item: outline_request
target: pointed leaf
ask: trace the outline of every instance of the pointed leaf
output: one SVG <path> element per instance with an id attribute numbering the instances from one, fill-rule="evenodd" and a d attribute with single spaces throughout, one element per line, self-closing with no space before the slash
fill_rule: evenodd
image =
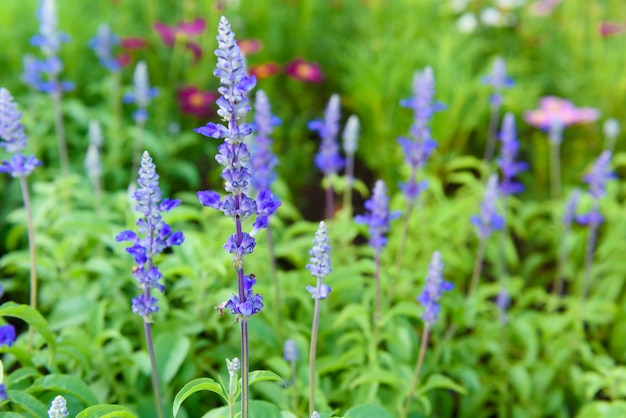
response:
<path id="1" fill-rule="evenodd" d="M 370 404 L 364 404 L 362 405 L 358 405 L 351 408 L 346 412 L 345 418 L 395 418 L 392 414 L 380 405 Z"/>
<path id="2" fill-rule="evenodd" d="M 27 305 L 22 305 L 9 301 L 0 306 L 0 316 L 6 316 L 18 318 L 27 323 L 42 335 L 42 336 L 52 351 L 56 350 L 56 345 L 54 336 L 47 322 L 41 314 Z"/>
<path id="3" fill-rule="evenodd" d="M 76 416 L 76 418 L 137 418 L 136 414 L 126 407 L 118 405 L 105 404 L 103 405 L 95 405 L 85 409 Z"/>
<path id="4" fill-rule="evenodd" d="M 224 390 L 224 388 L 212 379 L 208 378 L 198 378 L 189 382 L 176 394 L 173 405 L 173 414 L 176 416 L 183 402 L 191 395 L 200 391 L 210 391 L 220 395 L 228 403 L 228 397 Z"/>
<path id="5" fill-rule="evenodd" d="M 18 406 L 25 411 L 24 412 L 23 417 L 31 417 L 38 418 L 47 416 L 48 407 L 36 398 L 28 393 L 20 390 L 7 390 L 7 396 L 11 403 Z"/>
<path id="6" fill-rule="evenodd" d="M 425 384 L 417 389 L 416 396 L 423 394 L 433 389 L 447 389 L 452 390 L 460 394 L 464 395 L 468 394 L 465 388 L 446 376 L 439 374 L 435 374 L 430 376 Z"/>
<path id="7" fill-rule="evenodd" d="M 70 394 L 78 398 L 87 405 L 97 404 L 98 400 L 89 387 L 80 379 L 71 375 L 51 374 L 42 377 L 36 380 L 29 390 L 34 391 L 50 391 Z"/>

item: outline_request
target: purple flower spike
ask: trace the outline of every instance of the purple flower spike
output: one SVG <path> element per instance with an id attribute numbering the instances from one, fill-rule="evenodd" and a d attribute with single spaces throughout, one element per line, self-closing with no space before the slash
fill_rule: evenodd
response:
<path id="1" fill-rule="evenodd" d="M 497 212 L 498 190 L 498 186 L 497 175 L 492 174 L 488 180 L 483 200 L 481 204 L 481 210 L 480 215 L 475 215 L 471 217 L 471 223 L 476 226 L 477 234 L 480 239 L 486 239 L 495 231 L 503 229 L 504 223 L 504 218 Z"/>
<path id="2" fill-rule="evenodd" d="M 140 61 L 135 68 L 133 92 L 125 95 L 123 99 L 124 103 L 136 103 L 138 109 L 134 112 L 133 117 L 137 123 L 144 123 L 148 116 L 147 108 L 153 98 L 155 98 L 159 93 L 158 89 L 150 86 L 149 82 L 147 66 L 144 61 Z"/>
<path id="3" fill-rule="evenodd" d="M 581 193 L 580 189 L 574 189 L 571 194 L 566 204 L 564 214 L 562 220 L 566 228 L 569 228 L 576 216 L 576 212 L 579 199 L 580 199 Z"/>
<path id="4" fill-rule="evenodd" d="M 287 361 L 290 362 L 296 362 L 299 356 L 299 352 L 295 341 L 291 339 L 289 339 L 285 341 L 284 346 L 284 354 L 283 358 Z"/>
<path id="5" fill-rule="evenodd" d="M 90 39 L 88 45 L 94 52 L 98 58 L 101 66 L 112 72 L 119 72 L 122 67 L 115 57 L 113 53 L 113 48 L 118 45 L 119 45 L 120 41 L 119 37 L 112 33 L 112 32 L 107 24 L 101 24 L 98 29 L 96 36 L 94 38 Z"/>
<path id="6" fill-rule="evenodd" d="M 322 221 L 319 225 L 314 238 L 314 245 L 310 251 L 311 258 L 309 263 L 305 266 L 317 280 L 317 287 L 307 286 L 306 289 L 311 294 L 314 299 L 323 299 L 327 298 L 331 290 L 330 286 L 323 284 L 322 280 L 331 273 L 330 254 L 331 247 L 330 247 L 325 223 Z"/>
<path id="7" fill-rule="evenodd" d="M 255 190 L 259 192 L 269 189 L 276 177 L 275 168 L 278 164 L 278 160 L 272 152 L 272 141 L 269 135 L 273 132 L 273 127 L 280 124 L 280 119 L 272 115 L 269 101 L 266 94 L 263 90 L 258 90 L 256 94 L 254 126 L 256 133 L 250 148 L 251 156 L 252 185 Z"/>
<path id="8" fill-rule="evenodd" d="M 590 212 L 577 216 L 577 222 L 583 225 L 587 225 L 591 224 L 598 225 L 602 223 L 604 219 L 599 210 L 599 201 L 606 193 L 606 188 L 607 182 L 616 176 L 611 170 L 610 165 L 612 155 L 610 151 L 604 151 L 597 159 L 594 164 L 591 171 L 583 177 L 584 181 L 589 185 L 589 193 L 593 201 L 593 206 Z"/>
<path id="9" fill-rule="evenodd" d="M 491 74 L 483 78 L 483 83 L 492 86 L 493 90 L 490 100 L 492 106 L 500 106 L 502 103 L 502 90 L 505 88 L 509 88 L 514 85 L 514 81 L 506 73 L 506 63 L 502 57 L 497 57 L 493 65 Z"/>
<path id="10" fill-rule="evenodd" d="M 386 192 L 386 188 L 385 184 L 382 180 L 378 180 L 375 185 L 373 191 L 372 198 L 365 202 L 365 207 L 369 213 L 362 215 L 355 216 L 355 222 L 368 225 L 370 238 L 369 243 L 376 251 L 380 251 L 386 246 L 387 242 L 386 235 L 390 227 L 390 221 L 395 219 L 400 216 L 400 212 L 389 213 L 389 199 Z"/>
<path id="11" fill-rule="evenodd" d="M 0 88 L 0 146 L 6 149 L 13 156 L 0 162 L 0 172 L 5 172 L 15 178 L 26 177 L 33 171 L 35 167 L 40 166 L 42 163 L 33 156 L 26 156 L 20 153 L 26 145 L 27 138 L 21 121 L 22 113 L 17 110 L 17 105 L 14 100 L 9 91 L 4 88 Z"/>
<path id="12" fill-rule="evenodd" d="M 340 99 L 339 95 L 335 94 L 330 98 L 324 114 L 324 120 L 316 120 L 309 122 L 308 127 L 309 129 L 318 133 L 322 140 L 318 154 L 316 154 L 314 161 L 319 170 L 326 176 L 336 173 L 344 167 L 344 161 L 339 152 L 339 146 L 338 142 L 339 124 L 341 115 L 340 108 Z"/>
<path id="13" fill-rule="evenodd" d="M 128 230 L 122 232 L 115 237 L 118 242 L 127 241 L 132 244 L 125 250 L 133 256 L 137 266 L 133 269 L 133 274 L 143 292 L 132 300 L 132 311 L 143 317 L 145 322 L 151 322 L 151 314 L 158 311 L 157 300 L 151 294 L 151 290 L 155 288 L 162 292 L 165 288 L 160 282 L 162 275 L 158 267 L 154 265 L 154 256 L 173 246 L 181 245 L 185 239 L 181 231 L 174 232 L 171 228 L 162 218 L 161 212 L 166 212 L 179 205 L 180 200 L 162 199 L 155 165 L 146 150 L 142 157 L 138 181 L 139 187 L 133 196 L 137 203 L 135 209 L 142 214 L 136 224 L 138 233 Z"/>
<path id="14" fill-rule="evenodd" d="M 497 161 L 503 176 L 500 186 L 500 191 L 503 196 L 513 195 L 524 191 L 524 185 L 518 182 L 513 179 L 521 172 L 527 170 L 528 164 L 524 162 L 517 162 L 515 160 L 519 151 L 519 144 L 517 140 L 517 136 L 514 117 L 512 113 L 507 113 L 504 118 L 503 125 L 500 135 L 500 140 L 502 144 L 501 153 L 501 158 Z"/>
<path id="15" fill-rule="evenodd" d="M 422 318 L 430 327 L 437 322 L 440 309 L 439 301 L 444 292 L 452 290 L 454 287 L 452 283 L 445 281 L 442 275 L 443 265 L 441 255 L 439 251 L 434 251 L 429 268 L 423 292 L 418 296 L 417 301 L 423 305 L 425 310 Z"/>

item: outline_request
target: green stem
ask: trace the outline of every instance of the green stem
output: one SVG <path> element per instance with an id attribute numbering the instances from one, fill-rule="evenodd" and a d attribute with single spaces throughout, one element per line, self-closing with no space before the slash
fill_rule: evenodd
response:
<path id="1" fill-rule="evenodd" d="M 36 310 L 37 308 L 38 292 L 38 284 L 36 270 L 36 258 L 35 239 L 34 226 L 32 214 L 32 207 L 26 179 L 23 175 L 20 179 L 20 185 L 23 198 L 24 207 L 26 212 L 27 220 L 28 237 L 30 258 L 30 307 Z M 28 346 L 31 351 L 33 344 L 34 329 L 29 327 L 29 341 Z"/>
<path id="2" fill-rule="evenodd" d="M 560 174 L 561 170 L 560 165 L 560 142 L 550 141 L 550 168 L 551 188 L 551 192 L 552 198 L 554 202 L 558 201 L 561 197 L 561 179 Z"/>
<path id="3" fill-rule="evenodd" d="M 157 411 L 157 418 L 163 418 L 163 410 L 161 400 L 157 367 L 153 343 L 153 340 L 151 328 L 151 323 L 144 318 L 144 328 L 147 346 L 149 354 L 152 372 L 152 381 L 155 406 Z M 145 290 L 148 292 L 150 290 Z"/>
<path id="4" fill-rule="evenodd" d="M 274 292 L 274 306 L 276 330 L 276 337 L 278 341 L 282 341 L 281 322 L 281 312 L 282 308 L 280 288 L 278 280 L 277 267 L 272 230 L 269 223 L 268 224 L 266 230 L 269 252 L 270 256 L 271 276 Z"/>
<path id="5" fill-rule="evenodd" d="M 332 186 L 330 183 L 330 179 L 328 176 L 327 179 L 328 184 L 325 191 L 326 197 L 326 219 L 331 221 L 334 217 L 334 191 Z"/>
<path id="6" fill-rule="evenodd" d="M 500 105 L 492 105 L 491 108 L 489 126 L 487 145 L 485 151 L 484 159 L 488 164 L 492 160 L 496 142 Z"/>
<path id="7" fill-rule="evenodd" d="M 241 418 L 248 418 L 249 414 L 249 357 L 248 324 L 248 317 L 244 317 L 240 320 L 241 326 L 241 354 L 242 352 L 241 369 L 242 390 L 241 395 Z"/>
<path id="8" fill-rule="evenodd" d="M 481 238 L 479 242 L 479 246 L 476 257 L 475 262 L 473 273 L 470 285 L 467 295 L 468 300 L 473 296 L 476 290 L 480 276 L 482 271 L 482 267 L 484 256 L 486 244 L 486 239 Z"/>
<path id="9" fill-rule="evenodd" d="M 143 139 L 144 132 L 145 120 L 141 119 L 142 120 L 137 121 L 136 134 L 134 142 L 133 159 L 132 165 L 131 178 L 130 182 L 134 183 L 137 177 L 138 173 L 140 157 L 141 150 Z"/>
<path id="10" fill-rule="evenodd" d="M 346 159 L 346 166 L 345 170 L 346 186 L 344 192 L 343 201 L 344 211 L 347 215 L 348 220 L 352 218 L 352 195 L 354 179 L 354 155 L 348 155 Z"/>
<path id="11" fill-rule="evenodd" d="M 57 85 L 57 90 L 51 93 L 55 115 L 55 128 L 57 139 L 59 157 L 61 169 L 61 173 L 66 177 L 69 173 L 69 161 L 67 145 L 66 141 L 62 110 L 62 94 L 60 88 L 55 78 L 51 81 Z"/>
<path id="12" fill-rule="evenodd" d="M 309 358 L 309 416 L 312 414 L 315 408 L 315 372 L 316 350 L 319 325 L 320 307 L 320 299 L 315 298 L 314 315 L 311 338 Z M 318 278 L 318 294 L 321 287 L 321 278 Z"/>
<path id="13" fill-rule="evenodd" d="M 407 417 L 411 402 L 414 396 L 418 383 L 427 345 L 428 345 L 429 333 L 430 328 L 428 323 L 425 323 L 424 328 L 422 334 L 422 338 L 419 352 L 410 388 L 408 396 L 405 402 L 403 410 L 400 418 L 405 418 Z"/>
<path id="14" fill-rule="evenodd" d="M 590 230 L 587 245 L 585 259 L 585 264 L 582 287 L 581 292 L 582 302 L 583 306 L 588 297 L 589 289 L 591 278 L 591 273 L 596 239 L 598 226 L 596 222 L 592 221 L 589 225 Z M 594 207 L 592 210 L 598 212 L 598 203 L 597 199 L 594 203 Z"/>

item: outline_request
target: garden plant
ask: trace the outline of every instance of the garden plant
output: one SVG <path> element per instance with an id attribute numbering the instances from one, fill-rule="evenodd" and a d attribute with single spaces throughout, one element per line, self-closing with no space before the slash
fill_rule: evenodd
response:
<path id="1" fill-rule="evenodd" d="M 626 149 L 620 127 L 626 122 L 626 3 L 601 0 L 206 0 L 4 0 L 0 2 L 0 224 L 0 417 L 277 418 L 564 417 L 626 417 Z"/>

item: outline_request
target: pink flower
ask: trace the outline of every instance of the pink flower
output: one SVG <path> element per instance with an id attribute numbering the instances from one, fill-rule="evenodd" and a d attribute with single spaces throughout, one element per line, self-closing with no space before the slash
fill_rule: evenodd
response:
<path id="1" fill-rule="evenodd" d="M 127 38 L 122 38 L 120 41 L 120 46 L 125 49 L 128 50 L 135 50 L 142 49 L 147 46 L 148 42 L 144 39 L 139 37 L 125 37 Z"/>
<path id="2" fill-rule="evenodd" d="M 156 31 L 166 45 L 172 47 L 178 42 L 184 43 L 185 47 L 193 53 L 194 57 L 194 63 L 198 62 L 202 55 L 202 48 L 196 43 L 188 39 L 191 37 L 199 35 L 206 29 L 206 21 L 200 17 L 190 22 L 181 22 L 175 26 L 170 26 L 160 22 L 156 22 L 153 26 Z"/>
<path id="3" fill-rule="evenodd" d="M 248 71 L 250 75 L 254 75 L 258 80 L 268 78 L 277 74 L 282 70 L 279 64 L 272 62 L 265 63 L 256 65 L 249 67 Z"/>
<path id="4" fill-rule="evenodd" d="M 612 36 L 622 34 L 626 31 L 626 23 L 602 22 L 598 29 L 599 34 L 604 37 Z"/>
<path id="5" fill-rule="evenodd" d="M 241 40 L 237 41 L 238 46 L 239 46 L 241 53 L 245 55 L 249 55 L 260 51 L 263 46 L 260 40 L 249 39 L 251 40 Z"/>
<path id="6" fill-rule="evenodd" d="M 183 113 L 194 115 L 200 117 L 205 117 L 209 116 L 213 113 L 213 105 L 218 97 L 218 94 L 212 91 L 203 91 L 193 86 L 187 86 L 179 89 L 177 93 L 180 108 Z"/>
<path id="7" fill-rule="evenodd" d="M 552 14 L 553 10 L 562 0 L 537 0 L 531 7 L 532 12 L 536 15 L 542 16 L 546 16 Z"/>
<path id="8" fill-rule="evenodd" d="M 323 75 L 318 64 L 308 62 L 300 58 L 298 58 L 285 65 L 285 71 L 288 76 L 298 81 L 314 83 L 321 83 L 323 80 Z"/>
<path id="9" fill-rule="evenodd" d="M 536 127 L 547 130 L 556 120 L 563 127 L 579 123 L 589 123 L 598 119 L 600 115 L 598 109 L 588 108 L 576 108 L 572 102 L 553 96 L 547 96 L 541 99 L 539 109 L 534 110 L 527 112 L 524 117 L 527 123 Z"/>

